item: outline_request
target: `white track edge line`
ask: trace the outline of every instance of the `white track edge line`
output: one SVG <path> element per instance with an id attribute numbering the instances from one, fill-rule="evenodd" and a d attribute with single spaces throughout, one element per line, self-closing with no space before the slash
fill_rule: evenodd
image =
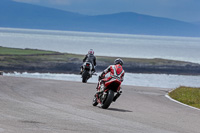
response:
<path id="1" fill-rule="evenodd" d="M 191 106 L 188 105 L 183 103 L 171 98 L 168 94 L 168 93 L 164 96 L 174 102 L 178 103 L 185 106 L 193 109 L 198 110 L 200 111 L 200 109 L 195 107 Z"/>

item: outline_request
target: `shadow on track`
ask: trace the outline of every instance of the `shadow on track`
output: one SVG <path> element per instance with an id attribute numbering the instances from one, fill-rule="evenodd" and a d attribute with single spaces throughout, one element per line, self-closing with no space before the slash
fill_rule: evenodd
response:
<path id="1" fill-rule="evenodd" d="M 108 108 L 107 110 L 115 111 L 122 112 L 133 112 L 133 111 L 121 109 L 113 108 Z"/>

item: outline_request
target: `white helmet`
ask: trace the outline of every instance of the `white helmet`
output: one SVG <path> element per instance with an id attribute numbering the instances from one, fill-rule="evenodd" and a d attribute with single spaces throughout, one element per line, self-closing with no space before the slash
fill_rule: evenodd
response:
<path id="1" fill-rule="evenodd" d="M 88 54 L 94 54 L 93 48 L 92 50 L 91 48 L 88 52 Z"/>

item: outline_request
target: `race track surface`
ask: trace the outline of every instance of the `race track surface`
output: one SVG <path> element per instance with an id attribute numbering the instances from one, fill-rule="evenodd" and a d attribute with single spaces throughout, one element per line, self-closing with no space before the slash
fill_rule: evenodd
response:
<path id="1" fill-rule="evenodd" d="M 99 106 L 95 107 L 92 106 L 92 101 L 95 90 L 96 84 L 90 83 L 85 84 L 80 82 L 73 82 L 50 80 L 14 77 L 0 76 L 0 133 L 200 133 L 200 111 L 179 104 L 172 101 L 165 97 L 165 94 L 171 89 L 159 88 L 155 88 L 131 86 L 123 86 L 123 93 L 119 99 L 114 103 L 112 103 L 109 109 L 101 109 Z"/>

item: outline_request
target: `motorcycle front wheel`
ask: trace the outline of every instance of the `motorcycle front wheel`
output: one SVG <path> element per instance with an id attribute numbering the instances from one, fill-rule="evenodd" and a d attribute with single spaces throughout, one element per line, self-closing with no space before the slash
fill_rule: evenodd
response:
<path id="1" fill-rule="evenodd" d="M 101 106 L 103 109 L 107 109 L 109 107 L 113 100 L 114 96 L 114 92 L 111 90 L 109 90 L 107 94 L 107 95 L 103 101 L 102 100 Z"/>

